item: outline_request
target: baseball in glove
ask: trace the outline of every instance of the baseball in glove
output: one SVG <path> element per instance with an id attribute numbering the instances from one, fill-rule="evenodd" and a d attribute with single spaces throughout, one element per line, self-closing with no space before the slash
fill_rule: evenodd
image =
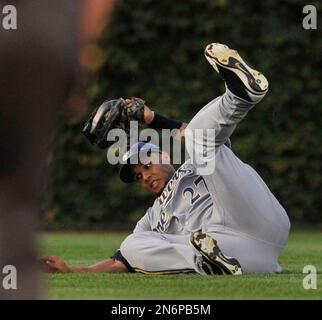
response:
<path id="1" fill-rule="evenodd" d="M 144 122 L 143 121 L 145 101 L 139 98 L 133 97 L 126 100 L 122 98 L 106 101 L 95 110 L 87 121 L 82 132 L 90 142 L 90 143 L 98 145 L 102 149 L 110 147 L 116 141 L 108 141 L 107 138 L 108 133 L 113 129 L 121 129 L 125 131 L 128 137 L 130 133 L 130 121 L 137 121 L 139 129 Z"/>

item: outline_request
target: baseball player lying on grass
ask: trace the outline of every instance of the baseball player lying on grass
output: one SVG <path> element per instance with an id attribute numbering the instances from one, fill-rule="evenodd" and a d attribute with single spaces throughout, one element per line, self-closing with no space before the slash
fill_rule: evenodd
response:
<path id="1" fill-rule="evenodd" d="M 198 112 L 188 125 L 178 121 L 167 119 L 153 112 L 145 105 L 142 120 L 153 128 L 180 129 L 185 136 L 186 147 L 190 155 L 192 150 L 197 157 L 188 160 L 176 171 L 169 161 L 169 155 L 153 144 L 140 141 L 132 146 L 125 156 L 126 163 L 121 167 L 120 178 L 126 183 L 135 182 L 156 196 L 154 204 L 138 222 L 132 234 L 123 241 L 118 252 L 111 258 L 86 268 L 70 268 L 60 259 L 56 257 L 42 258 L 48 272 L 140 272 L 148 274 L 164 274 L 187 273 L 240 275 L 244 273 L 280 273 L 281 269 L 278 259 L 288 240 L 290 223 L 286 212 L 254 169 L 240 160 L 231 149 L 229 138 L 238 124 L 255 105 L 264 97 L 268 90 L 268 82 L 263 75 L 246 64 L 237 52 L 222 44 L 212 43 L 205 48 L 205 55 L 208 61 L 224 80 L 226 85 L 226 92 L 209 103 Z M 212 157 L 204 157 L 204 147 L 215 152 L 215 165 L 207 174 L 202 174 L 194 160 L 214 161 Z M 197 141 L 192 133 L 198 129 L 214 129 L 214 136 L 205 136 Z M 150 151 L 149 162 L 142 161 L 136 164 L 131 163 L 132 158 L 146 153 Z M 89 123 L 94 126 L 100 116 Z M 130 105 L 132 100 L 123 100 Z"/>

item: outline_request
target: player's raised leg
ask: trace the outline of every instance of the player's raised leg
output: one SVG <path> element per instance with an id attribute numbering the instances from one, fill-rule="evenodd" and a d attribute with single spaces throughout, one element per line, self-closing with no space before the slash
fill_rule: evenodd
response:
<path id="1" fill-rule="evenodd" d="M 268 81 L 262 73 L 250 67 L 242 58 L 237 51 L 231 49 L 225 45 L 217 43 L 212 43 L 207 46 L 205 50 L 205 56 L 208 61 L 224 80 L 229 90 L 237 97 L 251 103 L 255 103 L 262 99 L 268 90 Z"/>
<path id="2" fill-rule="evenodd" d="M 210 44 L 205 48 L 206 58 L 224 80 L 226 84 L 226 92 L 221 96 L 215 99 L 199 111 L 186 128 L 190 130 L 190 136 L 185 134 L 187 151 L 191 150 L 202 158 L 205 150 L 212 152 L 215 156 L 214 164 L 209 168 L 214 170 L 205 174 L 204 178 L 215 201 L 221 210 L 217 210 L 216 220 L 218 218 L 217 224 L 225 223 L 226 231 L 234 230 L 233 234 L 227 235 L 234 237 L 235 231 L 237 239 L 241 233 L 248 238 L 263 242 L 262 246 L 255 241 L 249 243 L 260 253 L 260 248 L 265 247 L 265 252 L 270 252 L 264 256 L 269 257 L 267 264 L 271 263 L 272 267 L 260 270 L 271 272 L 279 269 L 276 262 L 281 250 L 285 245 L 287 241 L 290 225 L 286 212 L 254 169 L 240 161 L 232 151 L 224 147 L 220 148 L 228 139 L 238 124 L 247 114 L 265 95 L 268 89 L 268 82 L 263 75 L 246 64 L 237 52 L 222 44 Z M 248 267 L 253 261 L 243 260 L 244 256 L 247 257 L 247 249 L 243 255 L 236 255 L 236 251 L 232 250 L 233 246 L 227 246 L 221 240 L 216 238 L 222 251 L 226 254 L 235 258 L 239 261 L 246 272 L 257 272 L 258 268 Z M 196 140 L 193 134 L 196 129 L 214 129 L 214 136 L 205 135 Z M 215 226 L 213 232 L 219 231 Z M 204 230 L 209 234 L 209 230 Z"/>
<path id="3" fill-rule="evenodd" d="M 207 46 L 205 50 L 205 55 L 208 61 L 224 80 L 226 87 L 226 92 L 209 103 L 198 112 L 190 122 L 185 133 L 187 150 L 192 159 L 191 151 L 198 156 L 199 150 L 201 155 L 206 146 L 208 154 L 220 146 L 227 142 L 237 125 L 258 102 L 264 97 L 268 90 L 268 82 L 263 74 L 249 66 L 241 57 L 237 51 L 231 49 L 225 45 L 216 43 L 212 43 Z M 210 135 L 204 135 L 203 139 L 196 140 L 194 136 L 196 129 L 209 129 L 214 130 L 214 134 Z"/>

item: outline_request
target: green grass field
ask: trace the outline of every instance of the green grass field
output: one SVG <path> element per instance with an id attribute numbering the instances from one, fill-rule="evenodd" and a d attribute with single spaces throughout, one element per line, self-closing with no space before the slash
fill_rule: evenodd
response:
<path id="1" fill-rule="evenodd" d="M 290 237 L 289 243 L 280 260 L 284 273 L 277 275 L 247 275 L 239 277 L 223 276 L 180 275 L 166 276 L 151 276 L 139 274 L 69 274 L 43 275 L 47 285 L 48 299 L 105 299 L 109 300 L 118 299 L 208 299 L 212 300 L 221 299 L 322 299 L 322 234 L 316 233 L 293 233 Z M 57 255 L 73 266 L 85 266 L 109 257 L 118 248 L 126 234 L 105 233 L 49 233 L 41 236 L 42 253 L 48 255 Z M 305 290 L 302 284 L 303 278 L 307 275 L 302 273 L 303 267 L 310 264 L 315 266 L 318 271 L 317 289 Z"/>

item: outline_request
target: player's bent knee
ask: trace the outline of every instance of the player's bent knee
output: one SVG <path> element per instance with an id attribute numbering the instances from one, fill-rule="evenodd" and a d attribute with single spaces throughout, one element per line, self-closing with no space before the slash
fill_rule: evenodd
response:
<path id="1" fill-rule="evenodd" d="M 133 234 L 132 234 L 128 236 L 127 237 L 121 244 L 120 249 L 120 250 L 124 258 L 125 257 L 127 259 L 129 254 L 135 250 L 135 241 L 133 241 Z"/>
<path id="2" fill-rule="evenodd" d="M 135 233 L 131 234 L 125 238 L 125 240 L 121 243 L 120 250 L 123 256 L 127 259 L 132 256 L 134 255 L 132 254 L 138 255 L 142 247 L 146 246 L 149 241 L 148 237 L 150 238 L 148 232 L 137 232 L 139 233 Z"/>
<path id="3" fill-rule="evenodd" d="M 120 251 L 123 257 L 132 265 L 137 265 L 141 263 L 143 258 L 146 257 L 147 253 L 154 246 L 164 237 L 161 234 L 154 231 L 146 231 L 134 233 L 128 236 L 122 243 L 120 247 Z"/>

